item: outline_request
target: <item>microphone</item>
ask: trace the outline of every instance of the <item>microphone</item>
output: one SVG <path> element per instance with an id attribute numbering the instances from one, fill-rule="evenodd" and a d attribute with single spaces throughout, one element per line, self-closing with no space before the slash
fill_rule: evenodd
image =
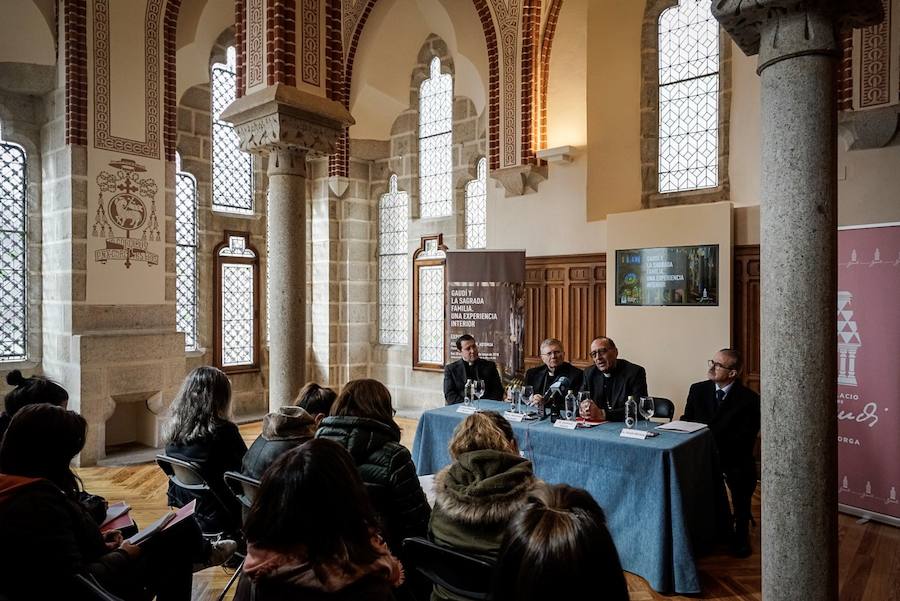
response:
<path id="1" fill-rule="evenodd" d="M 564 376 L 562 376 L 552 384 L 548 390 L 548 398 L 558 395 L 564 397 L 569 387 L 570 382 L 568 378 Z"/>
<path id="2" fill-rule="evenodd" d="M 549 416 L 551 421 L 555 421 L 555 414 L 558 414 L 560 406 L 564 401 L 565 395 L 568 390 L 570 382 L 567 377 L 562 376 L 552 384 L 548 390 L 545 398 L 543 411 L 544 415 L 543 419 Z M 548 415 L 547 409 L 550 410 Z"/>

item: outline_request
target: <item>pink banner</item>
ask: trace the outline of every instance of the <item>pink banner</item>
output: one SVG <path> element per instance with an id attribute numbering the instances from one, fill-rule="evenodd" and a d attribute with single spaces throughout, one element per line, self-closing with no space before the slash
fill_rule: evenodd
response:
<path id="1" fill-rule="evenodd" d="M 841 229 L 838 236 L 838 288 L 837 311 L 838 345 L 838 396 L 839 502 L 844 505 L 900 520 L 900 501 L 897 490 L 900 486 L 900 355 L 900 223 L 891 225 Z"/>

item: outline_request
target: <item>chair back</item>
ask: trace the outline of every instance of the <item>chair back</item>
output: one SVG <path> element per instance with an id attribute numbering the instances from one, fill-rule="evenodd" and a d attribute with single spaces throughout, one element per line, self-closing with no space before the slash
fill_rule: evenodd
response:
<path id="1" fill-rule="evenodd" d="M 674 404 L 670 399 L 662 397 L 654 397 L 654 417 L 666 418 L 671 422 L 675 416 L 675 408 Z"/>
<path id="2" fill-rule="evenodd" d="M 224 473 L 224 479 L 226 484 L 243 508 L 248 509 L 251 507 L 256 496 L 260 485 L 260 480 L 254 479 L 239 472 L 229 471 Z"/>
<path id="3" fill-rule="evenodd" d="M 97 583 L 93 576 L 87 576 L 80 574 L 75 574 L 74 578 L 75 586 L 82 594 L 84 599 L 90 599 L 96 601 L 124 601 L 120 598 L 110 593 Z"/>
<path id="4" fill-rule="evenodd" d="M 492 597 L 492 586 L 496 561 L 487 558 L 475 556 L 464 552 L 441 546 L 421 537 L 405 538 L 403 542 L 404 558 L 413 564 L 414 569 L 427 578 L 434 584 L 442 587 L 457 597 L 479 601 L 489 601 Z"/>
<path id="5" fill-rule="evenodd" d="M 165 454 L 158 454 L 156 457 L 156 462 L 172 483 L 181 488 L 194 491 L 202 490 L 205 491 L 211 491 L 210 487 L 201 473 L 198 465 L 192 462 L 171 457 Z"/>

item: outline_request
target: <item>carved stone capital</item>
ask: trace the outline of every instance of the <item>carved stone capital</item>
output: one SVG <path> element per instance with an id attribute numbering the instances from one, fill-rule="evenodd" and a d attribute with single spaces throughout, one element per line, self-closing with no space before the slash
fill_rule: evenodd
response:
<path id="1" fill-rule="evenodd" d="M 547 179 L 548 171 L 546 166 L 530 165 L 521 165 L 490 171 L 490 177 L 500 182 L 506 190 L 507 197 L 520 196 L 530 192 L 536 192 L 540 183 Z"/>
<path id="2" fill-rule="evenodd" d="M 835 26 L 841 24 L 853 27 L 862 27 L 880 22 L 884 17 L 880 0 L 716 0 L 711 7 L 713 15 L 746 55 L 759 54 L 759 72 L 770 64 L 795 56 L 813 54 L 830 54 L 836 52 Z"/>
<path id="3" fill-rule="evenodd" d="M 232 123 L 240 140 L 242 150 L 260 153 L 289 150 L 298 150 L 316 155 L 333 154 L 339 137 L 345 127 L 354 123 L 352 116 L 341 103 L 314 95 L 283 84 L 277 84 L 237 99 L 223 112 L 222 119 Z"/>

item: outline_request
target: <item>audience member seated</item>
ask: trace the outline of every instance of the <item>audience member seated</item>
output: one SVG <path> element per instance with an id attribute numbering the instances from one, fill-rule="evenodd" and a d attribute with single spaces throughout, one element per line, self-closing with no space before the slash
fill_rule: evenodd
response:
<path id="1" fill-rule="evenodd" d="M 625 579 L 616 548 L 606 527 L 603 511 L 588 492 L 565 485 L 552 486 L 541 484 L 536 487 L 524 508 L 515 515 L 508 526 L 498 562 L 494 601 L 542 601 L 546 599 L 627 601 L 629 596 Z"/>
<path id="2" fill-rule="evenodd" d="M 513 431 L 508 421 L 496 411 L 471 414 L 457 427 L 449 444 L 449 453 L 454 462 L 435 475 L 435 503 L 429 526 L 431 536 L 435 542 L 464 551 L 484 555 L 495 555 L 500 547 L 506 524 L 525 504 L 528 494 L 537 481 L 534 475 L 531 462 L 519 456 L 518 448 Z M 436 586 L 432 599 L 454 599 L 452 594 Z"/>
<path id="3" fill-rule="evenodd" d="M 294 406 L 285 406 L 279 408 L 278 412 L 268 414 L 263 418 L 262 429 L 261 433 L 249 448 L 242 461 L 242 474 L 259 480 L 269 465 L 283 453 L 313 438 L 316 430 L 316 421 L 307 411 L 300 407 Z"/>
<path id="4" fill-rule="evenodd" d="M 63 387 L 44 377 L 40 376 L 24 377 L 20 370 L 11 370 L 6 377 L 7 383 L 14 388 L 7 393 L 4 400 L 5 410 L 0 415 L 0 442 L 12 418 L 18 410 L 27 405 L 38 403 L 47 403 L 61 407 L 66 409 L 69 399 L 69 395 Z"/>
<path id="5" fill-rule="evenodd" d="M 314 439 L 281 455 L 265 474 L 246 523 L 248 550 L 242 577 L 235 596 L 235 601 L 338 600 L 388 601 L 394 599 L 392 591 L 403 582 L 403 574 L 400 563 L 390 552 L 379 534 L 372 506 L 352 458 L 342 446 L 330 440 Z"/>
<path id="6" fill-rule="evenodd" d="M 328 387 L 324 387 L 314 382 L 310 382 L 303 387 L 295 400 L 294 405 L 305 409 L 314 419 L 317 427 L 325 417 L 329 415 L 332 406 L 337 396 L 334 390 Z"/>
<path id="7" fill-rule="evenodd" d="M 707 380 L 691 385 L 682 419 L 708 424 L 719 452 L 720 465 L 732 497 L 734 527 L 732 551 L 737 557 L 748 557 L 752 551 L 749 541 L 749 523 L 751 519 L 751 500 L 757 481 L 755 462 L 753 452 L 757 436 L 760 430 L 760 398 L 757 393 L 743 385 L 739 378 L 742 368 L 742 360 L 739 351 L 732 349 L 721 349 L 708 363 Z M 723 515 L 728 515 L 727 499 L 722 493 L 720 503 L 720 510 Z M 729 532 L 732 527 L 730 521 L 722 526 Z"/>
<path id="8" fill-rule="evenodd" d="M 225 533 L 226 538 L 238 538 L 241 525 L 241 506 L 228 489 L 223 478 L 225 471 L 240 471 L 242 461 L 247 449 L 236 424 L 230 421 L 231 395 L 230 381 L 221 370 L 209 366 L 202 366 L 189 373 L 173 403 L 171 428 L 165 451 L 168 456 L 196 463 L 200 468 L 201 473 L 217 497 L 218 501 L 207 493 L 191 491 L 179 488 L 170 482 L 168 492 L 168 504 L 180 508 L 197 498 L 196 517 L 204 533 Z"/>
<path id="9" fill-rule="evenodd" d="M 483 399 L 502 400 L 504 393 L 496 363 L 479 357 L 477 344 L 474 337 L 465 333 L 456 340 L 456 347 L 461 353 L 460 359 L 445 366 L 444 371 L 443 389 L 446 405 L 462 403 L 465 397 L 465 385 L 467 380 L 483 379 L 485 386 Z"/>
<path id="10" fill-rule="evenodd" d="M 376 380 L 362 379 L 347 382 L 333 405 L 330 416 L 323 420 L 315 436 L 336 441 L 348 449 L 371 496 L 373 505 L 383 521 L 383 531 L 389 546 L 395 553 L 400 554 L 403 539 L 412 536 L 424 536 L 427 530 L 430 508 L 420 484 L 409 451 L 400 444 L 401 430 L 394 420 L 390 394 L 386 387 Z"/>
<path id="11" fill-rule="evenodd" d="M 582 417 L 596 421 L 606 420 L 613 421 L 625 421 L 625 404 L 629 396 L 633 396 L 637 403 L 641 396 L 648 395 L 645 369 L 641 366 L 622 359 L 618 359 L 618 350 L 613 340 L 607 337 L 598 337 L 592 341 L 590 355 L 594 363 L 585 370 L 584 389 L 590 392 L 591 401 L 586 401 L 581 404 L 580 411 Z"/>
<path id="12" fill-rule="evenodd" d="M 77 500 L 82 484 L 69 467 L 70 461 L 83 449 L 87 428 L 86 420 L 77 413 L 47 404 L 34 404 L 20 409 L 12 419 L 0 449 L 0 595 L 13 601 L 73 599 L 73 578 L 77 574 L 95 578 L 104 588 L 128 601 L 146 600 L 156 593 L 158 601 L 188 601 L 191 597 L 193 557 L 202 553 L 203 540 L 195 521 L 187 520 L 137 546 L 125 542 L 117 530 L 102 535 L 96 522 Z"/>
<path id="13" fill-rule="evenodd" d="M 563 394 L 568 390 L 578 391 L 582 389 L 583 371 L 565 361 L 565 354 L 561 342 L 554 338 L 549 338 L 540 343 L 540 356 L 544 365 L 532 368 L 526 371 L 525 378 L 525 384 L 533 387 L 533 395 L 530 401 L 534 405 L 542 405 L 552 385 L 564 377 L 569 381 Z"/>

